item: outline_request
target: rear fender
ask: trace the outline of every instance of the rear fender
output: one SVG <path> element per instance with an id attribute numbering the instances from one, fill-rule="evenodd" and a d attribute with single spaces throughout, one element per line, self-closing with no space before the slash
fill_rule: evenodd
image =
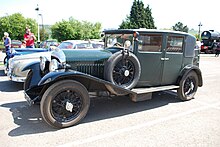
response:
<path id="1" fill-rule="evenodd" d="M 195 71 L 198 76 L 199 83 L 198 84 L 199 87 L 202 87 L 203 85 L 202 73 L 198 66 L 193 65 L 189 65 L 185 67 L 184 67 L 181 72 L 178 78 L 177 83 L 179 86 L 180 81 L 184 75 L 186 75 L 191 71 Z"/>

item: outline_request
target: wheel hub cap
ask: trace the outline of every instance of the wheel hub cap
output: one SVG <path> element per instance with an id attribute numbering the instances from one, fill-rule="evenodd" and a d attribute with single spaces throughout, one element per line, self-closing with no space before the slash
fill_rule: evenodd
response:
<path id="1" fill-rule="evenodd" d="M 73 104 L 69 102 L 66 102 L 66 110 L 72 112 L 73 108 Z"/>
<path id="2" fill-rule="evenodd" d="M 124 74 L 126 77 L 129 76 L 130 73 L 129 70 L 125 70 Z"/>
<path id="3" fill-rule="evenodd" d="M 194 88 L 194 86 L 193 82 L 190 82 L 189 84 L 189 88 L 187 92 L 186 93 L 187 95 L 191 93 L 189 92 L 192 92 Z"/>

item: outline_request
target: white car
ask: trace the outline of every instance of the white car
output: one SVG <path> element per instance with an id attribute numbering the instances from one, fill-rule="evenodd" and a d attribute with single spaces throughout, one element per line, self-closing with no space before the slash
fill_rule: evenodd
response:
<path id="1" fill-rule="evenodd" d="M 62 55 L 62 51 L 58 48 L 55 49 L 55 50 L 48 52 L 42 52 L 29 54 L 25 55 L 17 56 L 13 58 L 12 57 L 9 61 L 8 71 L 7 76 L 8 76 L 10 80 L 17 82 L 24 82 L 26 78 L 29 71 L 28 70 L 24 71 L 22 70 L 27 66 L 29 66 L 37 62 L 41 62 L 39 61 L 42 60 L 42 56 L 44 61 L 45 60 L 50 61 L 52 56 L 55 58 L 59 58 L 59 62 L 64 63 L 65 63 L 65 57 L 57 57 L 58 52 L 60 56 L 61 53 Z"/>

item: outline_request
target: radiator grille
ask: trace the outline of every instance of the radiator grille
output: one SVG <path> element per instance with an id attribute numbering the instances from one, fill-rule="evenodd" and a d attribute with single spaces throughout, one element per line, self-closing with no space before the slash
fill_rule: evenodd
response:
<path id="1" fill-rule="evenodd" d="M 79 63 L 77 64 L 76 65 L 76 70 L 81 72 L 95 76 L 101 78 L 103 78 L 104 70 L 104 64 L 90 64 L 86 63 L 88 64 L 83 63 Z"/>

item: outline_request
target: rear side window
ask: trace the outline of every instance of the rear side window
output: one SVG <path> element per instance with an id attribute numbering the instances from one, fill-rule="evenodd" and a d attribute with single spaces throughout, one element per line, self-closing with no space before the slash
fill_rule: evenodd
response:
<path id="1" fill-rule="evenodd" d="M 160 35 L 156 34 L 142 34 L 144 35 L 140 35 L 139 39 L 139 43 L 138 50 L 142 52 L 159 52 L 161 51 L 162 43 L 162 35 L 158 34 Z"/>
<path id="2" fill-rule="evenodd" d="M 183 36 L 168 36 L 167 43 L 166 53 L 167 52 L 176 52 L 181 53 L 183 52 L 183 48 L 184 38 Z"/>

